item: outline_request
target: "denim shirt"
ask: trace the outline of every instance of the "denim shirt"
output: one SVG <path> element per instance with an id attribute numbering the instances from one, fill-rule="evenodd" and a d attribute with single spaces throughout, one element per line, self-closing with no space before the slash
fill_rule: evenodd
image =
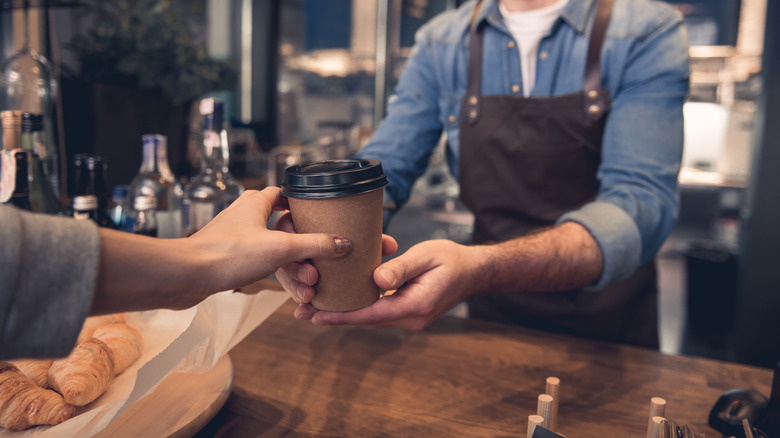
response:
<path id="1" fill-rule="evenodd" d="M 604 265 L 601 277 L 590 289 L 598 289 L 628 276 L 637 268 L 652 259 L 674 226 L 678 212 L 677 180 L 683 148 L 683 104 L 689 90 L 688 40 L 681 14 L 665 3 L 653 0 L 615 0 L 601 55 L 603 86 L 611 92 L 611 111 L 606 121 L 602 147 L 602 159 L 597 176 L 600 182 L 600 189 L 595 200 L 562 216 L 557 222 L 574 221 L 587 228 L 603 250 Z M 448 164 L 455 178 L 458 174 L 460 108 L 467 81 L 469 25 L 475 1 L 469 1 L 456 10 L 441 13 L 418 31 L 414 47 L 388 107 L 387 116 L 359 156 L 380 159 L 390 181 L 385 192 L 398 207 L 407 201 L 415 180 L 424 173 L 430 156 L 442 134 L 446 135 Z M 538 48 L 536 81 L 531 96 L 554 96 L 582 92 L 587 48 L 595 0 L 570 0 Z M 476 20 L 485 20 L 481 91 L 483 95 L 523 95 L 520 58 L 512 37 L 501 19 L 497 0 L 485 0 Z"/>

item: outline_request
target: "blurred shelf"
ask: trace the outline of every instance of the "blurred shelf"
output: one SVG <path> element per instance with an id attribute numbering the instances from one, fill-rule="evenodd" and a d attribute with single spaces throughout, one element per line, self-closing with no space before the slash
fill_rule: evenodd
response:
<path id="1" fill-rule="evenodd" d="M 88 3 L 77 1 L 49 0 L 2 0 L 0 3 L 0 11 L 13 9 L 36 8 L 49 8 L 72 7 L 87 7 Z"/>

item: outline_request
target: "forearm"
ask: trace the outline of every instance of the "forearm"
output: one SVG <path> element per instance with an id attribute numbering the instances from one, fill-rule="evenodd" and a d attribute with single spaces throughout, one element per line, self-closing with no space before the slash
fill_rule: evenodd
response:
<path id="1" fill-rule="evenodd" d="M 100 261 L 95 294 L 90 314 L 109 313 L 123 311 L 137 311 L 158 308 L 180 309 L 190 307 L 206 296 L 205 292 L 210 282 L 207 276 L 208 271 L 200 251 L 186 239 L 159 239 L 105 229 L 101 229 Z"/>
<path id="2" fill-rule="evenodd" d="M 583 287 L 592 284 L 599 278 L 603 265 L 602 252 L 597 242 L 583 226 L 573 222 L 568 222 L 530 235 L 493 245 L 477 247 L 481 255 L 483 270 L 483 280 L 479 291 L 484 293 L 507 292 L 540 292 L 569 290 Z"/>

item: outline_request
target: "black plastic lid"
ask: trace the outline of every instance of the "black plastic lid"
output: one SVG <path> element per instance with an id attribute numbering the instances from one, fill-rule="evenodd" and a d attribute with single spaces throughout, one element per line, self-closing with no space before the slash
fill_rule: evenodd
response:
<path id="1" fill-rule="evenodd" d="M 306 199 L 327 199 L 357 195 L 381 188 L 387 184 L 387 178 L 378 160 L 364 159 L 351 159 L 347 160 L 328 160 L 301 164 L 288 167 L 285 171 L 281 186 L 283 196 Z"/>

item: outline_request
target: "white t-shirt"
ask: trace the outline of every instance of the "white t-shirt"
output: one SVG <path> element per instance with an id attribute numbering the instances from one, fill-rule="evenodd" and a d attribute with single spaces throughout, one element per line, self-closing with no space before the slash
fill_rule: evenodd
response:
<path id="1" fill-rule="evenodd" d="M 533 10 L 518 12 L 508 12 L 503 3 L 499 1 L 499 7 L 505 23 L 516 43 L 519 51 L 524 96 L 529 96 L 534 85 L 535 81 L 537 54 L 540 41 L 549 31 L 555 21 L 560 15 L 568 0 L 560 0 L 549 6 Z"/>

